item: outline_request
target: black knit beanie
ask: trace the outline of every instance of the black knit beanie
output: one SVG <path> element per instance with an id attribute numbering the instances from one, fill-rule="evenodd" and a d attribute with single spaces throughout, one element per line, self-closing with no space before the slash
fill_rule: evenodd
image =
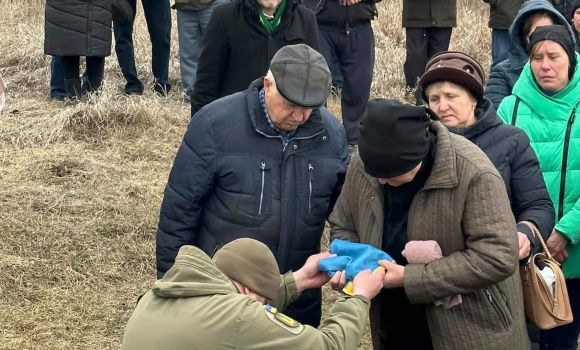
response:
<path id="1" fill-rule="evenodd" d="M 573 18 L 575 13 L 578 8 L 580 8 L 580 0 L 575 0 L 572 4 L 570 18 L 571 19 Z"/>
<path id="2" fill-rule="evenodd" d="M 425 107 L 406 104 L 390 99 L 370 99 L 367 104 L 359 126 L 360 132 L 358 150 L 366 172 L 370 175 L 377 178 L 393 178 L 404 174 L 414 169 L 425 157 L 429 149 L 429 133 L 428 129 L 430 118 L 437 118 L 435 114 Z"/>
<path id="3" fill-rule="evenodd" d="M 570 65 L 569 72 L 569 79 L 571 79 L 575 72 L 576 62 L 575 43 L 572 39 L 568 30 L 564 25 L 548 25 L 539 27 L 533 32 L 530 38 L 528 48 L 531 57 L 532 53 L 532 49 L 534 45 L 541 41 L 548 40 L 558 43 L 565 51 L 569 59 Z"/>

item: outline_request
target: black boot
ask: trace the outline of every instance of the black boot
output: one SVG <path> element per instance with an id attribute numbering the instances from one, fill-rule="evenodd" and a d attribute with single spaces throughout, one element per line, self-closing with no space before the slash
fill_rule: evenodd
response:
<path id="1" fill-rule="evenodd" d="M 86 83 L 86 89 L 87 93 L 91 93 L 98 92 L 102 84 L 103 77 L 89 77 L 87 82 Z"/>
<path id="2" fill-rule="evenodd" d="M 80 100 L 82 96 L 82 86 L 81 79 L 78 77 L 70 79 L 65 79 L 65 87 L 68 99 L 75 101 L 74 100 L 80 101 Z"/>

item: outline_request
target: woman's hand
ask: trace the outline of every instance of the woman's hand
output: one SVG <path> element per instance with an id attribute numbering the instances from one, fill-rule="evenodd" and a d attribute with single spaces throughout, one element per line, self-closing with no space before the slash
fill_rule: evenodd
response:
<path id="1" fill-rule="evenodd" d="M 556 230 L 553 230 L 551 235 L 546 243 L 546 245 L 551 255 L 559 262 L 563 262 L 568 256 L 565 250 L 568 243 L 568 239 Z"/>
<path id="2" fill-rule="evenodd" d="M 518 232 L 519 242 L 519 260 L 521 260 L 529 256 L 531 248 L 531 244 L 529 239 L 528 236 L 521 232 Z"/>
<path id="3" fill-rule="evenodd" d="M 386 260 L 379 261 L 379 265 L 385 268 L 386 272 L 385 276 L 383 280 L 383 288 L 388 289 L 402 287 L 404 286 L 404 267 L 393 262 L 390 262 Z"/>

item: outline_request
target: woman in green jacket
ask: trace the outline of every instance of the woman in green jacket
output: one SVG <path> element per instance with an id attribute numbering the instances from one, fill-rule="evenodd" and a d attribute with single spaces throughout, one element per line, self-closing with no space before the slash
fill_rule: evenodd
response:
<path id="1" fill-rule="evenodd" d="M 555 258 L 562 262 L 574 318 L 572 323 L 546 331 L 542 331 L 540 335 L 541 349 L 576 350 L 580 329 L 580 125 L 580 121 L 575 121 L 577 110 L 580 106 L 580 70 L 578 63 L 580 56 L 574 52 L 574 40 L 567 27 L 560 25 L 549 25 L 536 29 L 530 39 L 529 45 L 530 59 L 513 89 L 513 95 L 503 100 L 499 108 L 498 113 L 505 123 L 516 125 L 526 132 L 539 159 L 542 172 L 556 211 L 556 225 L 547 243 L 548 248 Z"/>

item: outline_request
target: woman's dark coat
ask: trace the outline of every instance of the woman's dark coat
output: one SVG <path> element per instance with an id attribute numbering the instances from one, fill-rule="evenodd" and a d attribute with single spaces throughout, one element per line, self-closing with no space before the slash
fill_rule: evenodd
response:
<path id="1" fill-rule="evenodd" d="M 496 113 L 490 100 L 485 99 L 476 110 L 477 122 L 466 128 L 450 128 L 451 132 L 464 136 L 482 149 L 497 169 L 504 180 L 516 222 L 527 221 L 533 222 L 539 229 L 540 233 L 546 241 L 550 235 L 555 224 L 555 214 L 552 202 L 549 196 L 537 157 L 525 132 L 516 127 L 503 123 Z M 541 247 L 539 241 L 527 226 L 518 223 L 518 231 L 527 235 L 532 245 L 532 252 L 540 251 Z"/>

